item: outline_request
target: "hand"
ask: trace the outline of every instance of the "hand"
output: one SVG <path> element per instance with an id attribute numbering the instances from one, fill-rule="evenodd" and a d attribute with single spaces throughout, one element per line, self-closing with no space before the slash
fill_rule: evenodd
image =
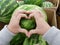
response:
<path id="1" fill-rule="evenodd" d="M 36 33 L 37 34 L 41 34 L 42 35 L 46 33 L 50 28 L 50 27 L 46 21 L 45 20 L 43 15 L 37 10 L 33 10 L 32 12 L 31 10 L 31 13 L 29 17 L 29 18 L 34 17 L 36 21 L 37 26 L 36 29 L 30 31 L 28 37 L 32 36 L 31 35 Z"/>
<path id="2" fill-rule="evenodd" d="M 25 33 L 27 36 L 28 31 L 27 33 L 27 30 L 21 28 L 19 24 L 20 23 L 20 19 L 23 17 L 27 18 L 27 15 L 24 13 L 28 13 L 24 10 L 16 10 L 13 14 L 11 19 L 10 22 L 7 27 L 9 30 L 10 31 L 16 34 L 20 32 L 23 33 Z"/>

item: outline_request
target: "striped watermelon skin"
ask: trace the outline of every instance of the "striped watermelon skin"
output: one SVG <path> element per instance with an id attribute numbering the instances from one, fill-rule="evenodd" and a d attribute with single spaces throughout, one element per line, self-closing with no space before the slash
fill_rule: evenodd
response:
<path id="1" fill-rule="evenodd" d="M 0 15 L 0 21 L 6 23 L 10 21 L 7 19 L 11 18 L 11 16 L 14 10 L 19 6 L 17 2 L 15 1 L 17 0 L 1 0 L 0 7 L 1 7 L 0 12 L 1 12 Z"/>
<path id="2" fill-rule="evenodd" d="M 5 16 L 6 15 L 13 11 L 17 6 L 18 8 L 18 5 L 16 1 L 14 0 L 2 0 L 1 7 L 1 15 Z"/>
<path id="3" fill-rule="evenodd" d="M 35 5 L 42 6 L 42 3 L 46 0 L 23 0 L 25 4 L 31 4 Z"/>
<path id="4" fill-rule="evenodd" d="M 3 0 L 0 0 L 0 16 L 1 14 L 1 1 Z"/>
<path id="5" fill-rule="evenodd" d="M 54 7 L 54 4 L 52 2 L 46 1 L 44 3 L 43 1 L 42 7 L 45 8 L 50 8 Z"/>

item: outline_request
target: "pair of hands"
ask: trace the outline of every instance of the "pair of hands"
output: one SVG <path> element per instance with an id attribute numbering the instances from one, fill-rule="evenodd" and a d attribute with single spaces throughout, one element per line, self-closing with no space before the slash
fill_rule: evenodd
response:
<path id="1" fill-rule="evenodd" d="M 23 33 L 27 34 L 25 35 L 29 37 L 31 36 L 31 35 L 36 33 L 37 34 L 42 34 L 42 35 L 46 33 L 50 28 L 50 27 L 46 21 L 44 20 L 44 16 L 37 10 L 28 11 L 22 10 L 15 10 L 15 12 L 14 12 L 10 21 L 10 22 L 7 27 L 9 30 L 10 31 L 16 34 L 20 32 Z M 29 19 L 33 16 L 35 18 L 37 26 L 36 29 L 33 29 L 28 32 L 26 29 L 22 29 L 19 24 L 22 17 L 24 17 Z M 29 16 L 28 18 L 26 14 L 29 14 Z"/>

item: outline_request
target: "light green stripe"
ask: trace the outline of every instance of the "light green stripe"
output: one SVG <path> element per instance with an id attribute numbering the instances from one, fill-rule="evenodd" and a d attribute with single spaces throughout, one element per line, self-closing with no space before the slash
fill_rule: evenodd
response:
<path id="1" fill-rule="evenodd" d="M 1 4 L 2 4 L 7 0 L 2 0 Z"/>
<path id="2" fill-rule="evenodd" d="M 0 0 L 0 16 L 1 14 L 1 4 L 2 0 Z"/>
<path id="3" fill-rule="evenodd" d="M 5 12 L 6 8 L 9 9 L 6 7 L 12 6 L 10 5 L 14 6 L 11 4 L 15 2 L 15 0 L 10 0 L 9 4 L 7 4 L 5 8 L 1 11 L 3 15 L 3 12 Z"/>
<path id="4" fill-rule="evenodd" d="M 2 5 L 1 3 L 2 9 L 2 10 L 7 7 L 7 4 L 9 4 L 10 0 L 6 0 Z"/>
<path id="5" fill-rule="evenodd" d="M 2 15 L 4 15 L 5 17 L 5 15 L 10 13 L 12 11 L 17 7 L 17 4 L 15 3 L 11 3 L 13 4 L 9 5 L 5 11 L 5 13 L 4 11 Z"/>
<path id="6" fill-rule="evenodd" d="M 1 12 L 3 13 L 4 12 L 6 7 L 10 5 L 11 5 L 12 2 L 13 4 L 14 0 L 10 0 L 9 4 L 7 4 L 7 5 Z"/>

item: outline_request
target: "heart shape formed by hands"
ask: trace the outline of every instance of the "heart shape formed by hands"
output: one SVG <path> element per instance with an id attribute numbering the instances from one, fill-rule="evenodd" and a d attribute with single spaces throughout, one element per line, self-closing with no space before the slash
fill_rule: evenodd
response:
<path id="1" fill-rule="evenodd" d="M 23 28 L 29 31 L 29 30 L 37 28 L 36 27 L 36 23 L 34 17 L 29 18 L 31 19 L 27 18 L 29 19 L 23 18 L 20 20 L 20 24 L 21 28 Z"/>
<path id="2" fill-rule="evenodd" d="M 27 31 L 29 31 L 36 28 L 36 21 L 35 21 L 34 17 L 31 16 L 30 18 L 30 15 L 31 13 L 24 13 L 28 15 L 29 14 L 29 15 L 27 19 L 26 18 L 21 18 L 21 20 L 20 20 L 20 27 L 26 29 Z M 40 7 L 35 5 L 23 5 L 17 8 L 18 10 L 26 10 L 26 11 L 32 11 L 32 10 L 35 10 L 36 11 L 38 10 L 38 13 L 40 12 L 44 17 L 45 20 L 47 19 L 46 15 L 43 9 Z M 34 11 L 33 11 L 34 12 Z M 38 15 L 38 14 L 37 15 Z M 29 33 L 29 32 L 28 33 Z"/>
<path id="3" fill-rule="evenodd" d="M 30 11 L 31 12 L 32 10 L 34 10 L 32 13 L 29 13 L 27 12 L 27 13 L 23 13 L 26 14 L 26 15 L 29 14 L 29 16 L 27 16 L 27 18 L 24 16 L 24 18 L 23 17 L 21 17 L 21 20 L 19 20 L 20 21 L 20 25 L 19 25 L 21 28 L 20 28 L 20 32 L 24 33 L 25 35 L 31 38 L 34 39 L 35 42 L 36 36 L 38 38 L 37 40 L 39 39 L 38 35 L 32 36 L 32 34 L 38 34 L 43 31 L 40 31 L 43 26 L 40 26 L 41 24 L 44 24 L 41 22 L 42 20 L 41 17 L 43 17 L 46 20 L 46 16 L 44 10 L 41 8 L 35 5 L 23 5 L 17 8 L 19 10 L 23 9 L 23 10 Z M 43 14 L 43 16 L 39 14 Z M 24 30 L 21 30 L 22 29 L 24 28 Z M 37 10 L 35 10 L 36 8 Z M 20 37 L 22 37 L 22 35 Z M 22 41 L 19 39 L 20 41 Z M 27 40 L 29 40 L 28 38 Z M 18 38 L 19 36 L 17 37 Z M 42 12 L 40 13 L 40 12 Z M 42 16 L 40 17 L 40 16 Z M 38 24 L 36 25 L 36 24 Z M 38 10 L 38 11 L 37 11 Z M 35 11 L 36 11 L 36 12 Z M 38 16 L 37 15 L 38 15 Z M 40 18 L 40 19 L 39 18 Z M 41 19 L 41 20 L 40 20 Z M 44 21 L 43 21 L 44 22 Z M 43 30 L 43 29 L 42 29 Z"/>

